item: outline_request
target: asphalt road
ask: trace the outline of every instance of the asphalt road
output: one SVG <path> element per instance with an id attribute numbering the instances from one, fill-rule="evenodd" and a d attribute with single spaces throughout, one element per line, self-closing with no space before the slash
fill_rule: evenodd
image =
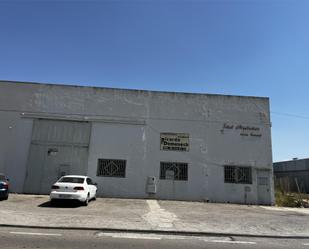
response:
<path id="1" fill-rule="evenodd" d="M 297 239 L 276 239 L 225 237 L 196 237 L 168 235 L 147 234 L 125 233 L 106 233 L 97 231 L 65 230 L 48 230 L 28 229 L 8 228 L 0 227 L 0 248 L 7 249 L 19 249 L 23 248 L 34 249 L 42 248 L 55 249 L 88 249 L 92 248 L 109 249 L 126 249 L 130 248 L 141 249 L 196 249 L 200 248 L 207 249 L 246 249 L 244 248 L 253 249 L 260 248 L 277 249 L 287 248 L 292 249 L 305 248 L 309 249 L 309 240 Z"/>

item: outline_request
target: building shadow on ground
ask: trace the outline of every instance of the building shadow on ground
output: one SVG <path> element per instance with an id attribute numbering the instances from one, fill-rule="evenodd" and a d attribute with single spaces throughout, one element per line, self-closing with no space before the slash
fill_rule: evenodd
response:
<path id="1" fill-rule="evenodd" d="M 52 202 L 48 201 L 40 204 L 38 207 L 45 208 L 77 208 L 83 206 L 82 203 L 76 200 L 56 200 Z"/>

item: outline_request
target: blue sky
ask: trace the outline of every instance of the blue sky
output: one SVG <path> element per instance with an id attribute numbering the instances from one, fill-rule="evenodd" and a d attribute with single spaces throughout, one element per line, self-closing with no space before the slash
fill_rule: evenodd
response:
<path id="1" fill-rule="evenodd" d="M 12 80 L 86 85 L 141 89 L 245 95 L 266 96 L 271 98 L 273 154 L 274 161 L 290 159 L 294 157 L 303 158 L 309 156 L 309 1 L 305 0 L 286 1 L 256 0 L 210 0 L 173 1 L 153 0 L 136 1 L 122 0 L 115 1 L 49 0 L 0 0 L 0 80 Z"/>

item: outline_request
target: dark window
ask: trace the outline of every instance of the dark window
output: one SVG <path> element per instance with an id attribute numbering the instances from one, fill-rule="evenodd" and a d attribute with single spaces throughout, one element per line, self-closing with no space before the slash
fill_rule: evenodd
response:
<path id="1" fill-rule="evenodd" d="M 90 178 L 86 178 L 88 179 L 86 180 L 88 185 L 93 185 L 93 183 L 91 179 Z"/>
<path id="2" fill-rule="evenodd" d="M 82 183 L 84 182 L 84 178 L 76 177 L 62 177 L 59 181 L 59 182 L 72 183 Z"/>
<path id="3" fill-rule="evenodd" d="M 98 159 L 98 165 L 97 172 L 97 176 L 112 177 L 125 177 L 126 165 L 126 160 L 112 159 Z"/>
<path id="4" fill-rule="evenodd" d="M 252 171 L 251 167 L 230 166 L 229 166 L 224 166 L 224 179 L 225 183 L 229 183 L 248 184 L 252 184 Z"/>
<path id="5" fill-rule="evenodd" d="M 160 162 L 160 179 L 180 180 L 188 180 L 188 165 L 187 163 L 173 162 Z"/>

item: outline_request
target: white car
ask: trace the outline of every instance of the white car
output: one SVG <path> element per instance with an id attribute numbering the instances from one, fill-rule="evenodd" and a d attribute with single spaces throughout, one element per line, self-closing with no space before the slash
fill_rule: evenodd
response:
<path id="1" fill-rule="evenodd" d="M 54 200 L 61 199 L 77 200 L 81 201 L 84 205 L 88 205 L 88 202 L 93 199 L 94 200 L 96 199 L 97 185 L 96 183 L 93 183 L 92 179 L 87 176 L 73 175 L 67 175 L 62 177 L 52 186 L 50 196 L 50 201 L 53 202 Z"/>

